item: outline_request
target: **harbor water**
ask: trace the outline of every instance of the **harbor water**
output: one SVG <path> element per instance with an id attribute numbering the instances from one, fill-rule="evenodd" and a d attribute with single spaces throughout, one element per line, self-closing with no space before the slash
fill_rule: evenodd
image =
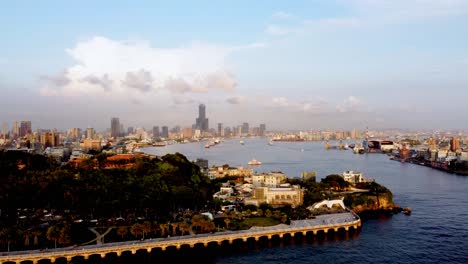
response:
<path id="1" fill-rule="evenodd" d="M 312 243 L 293 243 L 251 248 L 247 250 L 221 251 L 206 249 L 202 251 L 182 251 L 151 259 L 146 257 L 144 262 L 153 263 L 200 260 L 206 263 L 257 263 L 393 263 L 468 263 L 468 177 L 451 174 L 418 165 L 391 161 L 386 154 L 354 154 L 351 150 L 325 149 L 325 142 L 274 142 L 270 145 L 267 138 L 243 138 L 244 144 L 240 144 L 238 139 L 230 139 L 206 149 L 204 142 L 168 145 L 164 147 L 151 147 L 142 149 L 145 153 L 159 155 L 180 152 L 190 160 L 200 158 L 208 160 L 210 166 L 228 164 L 232 166 L 240 166 L 249 167 L 248 162 L 254 158 L 263 164 L 251 166 L 257 172 L 283 171 L 290 177 L 299 177 L 303 171 L 316 171 L 318 180 L 328 175 L 349 170 L 362 171 L 365 177 L 372 178 L 392 191 L 395 203 L 403 207 L 411 207 L 412 215 L 399 214 L 389 217 L 364 221 L 361 231 L 357 234 L 343 239 L 330 239 Z M 123 263 L 136 261 L 122 258 Z"/>

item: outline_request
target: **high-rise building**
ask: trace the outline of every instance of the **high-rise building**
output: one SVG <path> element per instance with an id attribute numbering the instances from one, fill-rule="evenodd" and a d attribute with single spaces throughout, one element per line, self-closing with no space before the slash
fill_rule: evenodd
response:
<path id="1" fill-rule="evenodd" d="M 111 137 L 116 138 L 120 136 L 120 123 L 119 118 L 113 117 L 111 120 Z"/>
<path id="2" fill-rule="evenodd" d="M 199 115 L 197 119 L 196 117 L 196 123 L 195 125 L 196 129 L 200 129 L 200 130 L 205 132 L 208 131 L 209 127 L 209 122 L 207 117 L 206 119 L 206 108 L 204 104 L 200 104 L 199 107 Z"/>
<path id="3" fill-rule="evenodd" d="M 19 136 L 20 134 L 20 123 L 19 121 L 15 121 L 13 124 L 12 132 L 13 136 L 13 138 L 15 138 Z"/>
<path id="4" fill-rule="evenodd" d="M 127 129 L 127 135 L 133 134 L 134 132 L 134 128 L 131 126 L 130 125 Z"/>
<path id="5" fill-rule="evenodd" d="M 59 145 L 60 143 L 60 138 L 58 133 L 54 132 L 45 132 L 41 134 L 40 139 L 41 144 L 46 148 L 49 147 L 54 147 Z"/>
<path id="6" fill-rule="evenodd" d="M 457 137 L 453 137 L 450 142 L 450 146 L 451 150 L 450 148 L 451 151 L 455 152 L 460 149 L 460 143 L 458 138 Z"/>
<path id="7" fill-rule="evenodd" d="M 241 132 L 243 134 L 248 134 L 249 132 L 249 124 L 246 122 L 245 121 L 242 125 Z"/>
<path id="8" fill-rule="evenodd" d="M 218 123 L 218 133 L 217 131 L 218 136 L 224 136 L 224 132 L 222 123 Z"/>
<path id="9" fill-rule="evenodd" d="M 264 124 L 260 124 L 259 135 L 261 136 L 265 136 L 266 129 L 266 125 Z"/>
<path id="10" fill-rule="evenodd" d="M 22 137 L 26 136 L 27 135 L 32 133 L 31 125 L 31 121 L 21 121 L 20 123 L 20 127 L 19 136 Z"/>
<path id="11" fill-rule="evenodd" d="M 93 139 L 94 137 L 94 129 L 90 127 L 89 126 L 86 130 L 86 139 Z"/>
<path id="12" fill-rule="evenodd" d="M 165 138 L 165 139 L 169 138 L 169 131 L 168 126 L 162 126 L 161 137 Z"/>
<path id="13" fill-rule="evenodd" d="M 159 138 L 160 136 L 159 126 L 153 126 L 152 130 L 153 138 Z"/>

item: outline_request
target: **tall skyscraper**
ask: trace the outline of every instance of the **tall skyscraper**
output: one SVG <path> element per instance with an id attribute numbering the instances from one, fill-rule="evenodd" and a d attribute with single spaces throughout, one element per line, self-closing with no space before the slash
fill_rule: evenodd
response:
<path id="1" fill-rule="evenodd" d="M 131 126 L 130 125 L 127 129 L 127 134 L 129 135 L 134 133 L 134 128 Z"/>
<path id="2" fill-rule="evenodd" d="M 218 136 L 224 136 L 224 132 L 222 123 L 218 123 L 218 133 L 217 131 Z"/>
<path id="3" fill-rule="evenodd" d="M 120 123 L 119 118 L 113 117 L 111 120 L 111 137 L 116 138 L 120 136 Z"/>
<path id="4" fill-rule="evenodd" d="M 259 131 L 259 135 L 261 136 L 265 136 L 266 129 L 266 125 L 264 124 L 260 124 Z"/>
<path id="5" fill-rule="evenodd" d="M 22 137 L 26 136 L 27 135 L 32 133 L 31 122 L 32 121 L 21 121 L 20 123 L 20 127 L 19 136 Z"/>
<path id="6" fill-rule="evenodd" d="M 153 126 L 152 130 L 153 138 L 159 138 L 160 136 L 159 126 Z"/>
<path id="7" fill-rule="evenodd" d="M 246 122 L 245 121 L 242 125 L 241 132 L 243 134 L 248 134 L 249 132 L 249 124 Z"/>
<path id="8" fill-rule="evenodd" d="M 86 130 L 86 138 L 89 139 L 93 139 L 94 137 L 94 129 L 90 127 L 89 126 Z"/>
<path id="9" fill-rule="evenodd" d="M 204 104 L 200 104 L 199 107 L 199 116 L 200 117 L 196 118 L 196 122 L 195 126 L 197 130 L 198 129 L 202 131 L 208 131 L 209 127 L 209 122 L 207 117 L 206 119 L 206 108 Z"/>
<path id="10" fill-rule="evenodd" d="M 20 123 L 19 121 L 15 121 L 13 124 L 12 132 L 13 136 L 13 138 L 15 138 L 19 136 L 20 134 Z"/>
<path id="11" fill-rule="evenodd" d="M 162 137 L 167 139 L 168 137 L 169 139 L 169 133 L 168 126 L 162 126 L 161 138 Z"/>

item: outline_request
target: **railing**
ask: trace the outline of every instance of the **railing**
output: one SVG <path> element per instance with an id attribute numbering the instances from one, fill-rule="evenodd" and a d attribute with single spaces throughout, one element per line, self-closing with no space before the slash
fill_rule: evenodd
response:
<path id="1" fill-rule="evenodd" d="M 163 238 L 151 239 L 140 241 L 133 241 L 109 243 L 78 248 L 68 248 L 56 249 L 49 251 L 26 251 L 12 252 L 0 257 L 0 263 L 13 262 L 17 263 L 29 260 L 35 263 L 39 260 L 44 259 L 50 259 L 52 262 L 59 258 L 65 258 L 70 259 L 73 257 L 83 256 L 86 260 L 90 255 L 100 255 L 103 257 L 109 253 L 116 253 L 120 256 L 121 253 L 127 251 L 134 253 L 138 250 L 146 250 L 149 252 L 154 248 L 159 248 L 164 249 L 173 246 L 179 248 L 184 245 L 192 247 L 198 244 L 206 245 L 213 242 L 220 243 L 227 241 L 231 242 L 237 239 L 241 239 L 245 241 L 250 238 L 269 237 L 276 235 L 292 234 L 304 232 L 310 232 L 327 231 L 331 229 L 357 227 L 361 226 L 361 221 L 355 212 L 349 211 L 357 220 L 341 223 L 318 225 L 308 225 L 302 226 L 294 227 L 282 226 L 278 230 L 274 227 L 268 227 L 238 231 L 231 231 L 209 234 L 204 234 Z"/>

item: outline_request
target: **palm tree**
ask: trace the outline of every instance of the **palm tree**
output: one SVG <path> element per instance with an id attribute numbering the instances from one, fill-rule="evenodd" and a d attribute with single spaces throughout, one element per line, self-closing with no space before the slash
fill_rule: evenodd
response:
<path id="1" fill-rule="evenodd" d="M 7 247 L 8 253 L 10 250 L 10 243 L 15 241 L 14 240 L 15 232 L 13 228 L 9 227 L 5 227 L 0 230 L 0 238 L 2 242 L 6 242 L 7 243 Z"/>
<path id="2" fill-rule="evenodd" d="M 60 229 L 59 234 L 58 240 L 59 244 L 64 245 L 65 245 L 71 242 L 70 235 L 70 227 L 69 225 L 65 225 Z"/>
<path id="3" fill-rule="evenodd" d="M 137 223 L 133 225 L 132 225 L 130 229 L 131 234 L 136 237 L 138 238 L 139 236 L 143 234 L 142 225 L 138 223 Z"/>
<path id="4" fill-rule="evenodd" d="M 145 221 L 141 226 L 143 235 L 143 239 L 144 239 L 146 234 L 150 233 L 152 231 L 152 227 L 150 222 L 149 221 Z"/>
<path id="5" fill-rule="evenodd" d="M 165 237 L 166 235 L 166 224 L 162 223 L 160 224 L 159 225 L 160 230 L 161 234 L 161 237 Z"/>
<path id="6" fill-rule="evenodd" d="M 187 222 L 183 222 L 179 224 L 179 228 L 183 236 L 187 231 L 188 233 L 190 230 L 190 226 Z"/>
<path id="7" fill-rule="evenodd" d="M 33 230 L 31 233 L 34 238 L 33 240 L 33 244 L 34 246 L 38 246 L 39 242 L 39 241 L 38 237 L 42 235 L 42 232 L 39 230 Z"/>
<path id="8" fill-rule="evenodd" d="M 178 224 L 176 223 L 171 223 L 173 237 L 174 236 L 178 235 L 176 234 L 177 230 L 177 228 Z"/>
<path id="9" fill-rule="evenodd" d="M 50 226 L 47 231 L 46 236 L 48 240 L 53 241 L 54 241 L 55 245 L 55 248 L 57 248 L 57 240 L 59 239 L 60 235 L 60 229 L 56 226 Z"/>
<path id="10" fill-rule="evenodd" d="M 30 243 L 30 237 L 31 233 L 30 230 L 27 230 L 23 231 L 23 235 L 22 233 L 24 240 L 24 245 L 25 247 L 29 247 Z"/>
<path id="11" fill-rule="evenodd" d="M 121 235 L 122 241 L 124 238 L 128 233 L 128 228 L 125 226 L 121 226 L 117 229 L 117 233 L 120 237 Z"/>
<path id="12" fill-rule="evenodd" d="M 230 219 L 229 218 L 225 218 L 224 221 L 226 225 L 226 229 L 229 229 Z"/>

